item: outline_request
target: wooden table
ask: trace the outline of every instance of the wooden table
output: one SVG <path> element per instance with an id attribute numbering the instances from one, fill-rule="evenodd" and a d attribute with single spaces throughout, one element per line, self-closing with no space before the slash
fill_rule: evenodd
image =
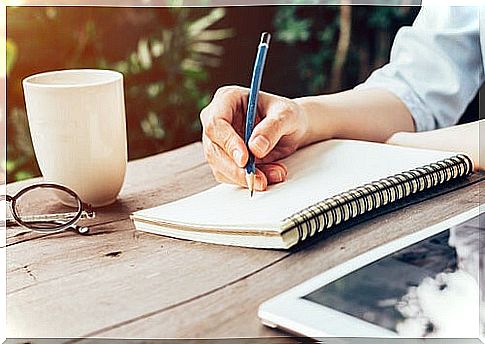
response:
<path id="1" fill-rule="evenodd" d="M 81 236 L 71 232 L 43 235 L 16 228 L 7 230 L 7 336 L 28 338 L 37 337 L 52 337 L 191 338 L 284 336 L 284 333 L 269 329 L 259 323 L 257 309 L 260 303 L 311 277 L 372 248 L 455 215 L 478 205 L 481 182 L 373 219 L 349 228 L 311 246 L 292 252 L 228 247 L 174 239 L 135 231 L 129 215 L 133 211 L 154 206 L 202 191 L 216 184 L 204 159 L 200 142 L 179 149 L 129 163 L 126 182 L 116 204 L 98 210 L 96 219 L 90 224 L 92 235 Z M 36 180 L 7 185 L 10 193 Z"/>

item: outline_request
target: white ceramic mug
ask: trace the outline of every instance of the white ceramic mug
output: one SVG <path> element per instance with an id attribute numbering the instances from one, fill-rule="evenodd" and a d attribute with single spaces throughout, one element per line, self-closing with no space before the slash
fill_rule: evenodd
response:
<path id="1" fill-rule="evenodd" d="M 39 166 L 45 180 L 65 185 L 75 191 L 83 201 L 97 207 L 108 205 L 114 202 L 122 186 L 126 170 L 127 160 L 126 125 L 122 74 L 114 71 L 90 69 L 78 69 L 47 72 L 27 77 L 23 83 L 27 114 L 35 153 Z"/>

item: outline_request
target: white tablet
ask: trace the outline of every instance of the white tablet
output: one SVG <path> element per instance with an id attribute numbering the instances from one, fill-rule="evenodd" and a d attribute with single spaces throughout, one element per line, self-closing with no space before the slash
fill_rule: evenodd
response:
<path id="1" fill-rule="evenodd" d="M 477 207 L 458 216 L 372 250 L 325 272 L 265 302 L 260 306 L 258 314 L 264 324 L 273 327 L 277 327 L 295 334 L 316 338 L 329 337 L 399 337 L 416 338 L 425 337 L 458 338 L 477 338 L 483 334 L 483 321 L 480 325 L 480 301 L 479 276 L 483 285 L 485 279 L 484 256 L 479 254 L 480 248 L 485 248 L 484 207 Z"/>

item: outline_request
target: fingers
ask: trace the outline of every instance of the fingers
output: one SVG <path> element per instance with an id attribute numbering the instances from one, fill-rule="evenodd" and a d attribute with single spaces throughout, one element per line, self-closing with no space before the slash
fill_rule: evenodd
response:
<path id="1" fill-rule="evenodd" d="M 261 192 L 266 190 L 268 185 L 268 181 L 264 173 L 258 169 L 257 168 L 255 176 L 254 185 L 254 187 L 253 185 L 255 191 Z M 234 184 L 239 185 L 246 188 L 247 186 L 246 182 L 245 180 L 244 185 L 241 185 L 236 183 L 228 177 L 222 174 L 221 175 L 215 179 L 221 183 L 232 184 Z"/>
<path id="2" fill-rule="evenodd" d="M 220 182 L 235 184 L 247 187 L 244 168 L 249 156 L 248 150 L 241 135 L 243 131 L 248 90 L 241 87 L 231 86 L 220 88 L 209 105 L 201 112 L 200 116 L 203 127 L 203 137 L 204 153 L 216 179 Z M 290 136 L 283 137 L 295 132 L 298 125 L 298 109 L 295 103 L 286 98 L 261 92 L 258 104 L 258 115 L 260 121 L 255 127 L 248 145 L 259 162 L 263 162 L 265 164 L 258 164 L 255 181 L 255 190 L 262 191 L 266 189 L 268 184 L 274 184 L 287 180 L 287 167 L 280 163 L 274 163 L 273 161 L 282 157 L 286 156 L 294 150 L 292 143 L 284 140 L 292 141 Z M 274 149 L 278 142 L 284 143 Z"/>
<path id="3" fill-rule="evenodd" d="M 218 146 L 210 142 L 211 141 L 205 136 L 203 137 L 204 145 L 204 152 L 209 163 L 212 169 L 213 175 L 218 182 L 239 185 L 245 187 L 247 187 L 244 168 L 237 166 L 231 158 Z M 256 172 L 254 189 L 257 191 L 262 191 L 266 190 L 268 185 L 282 182 L 286 180 L 288 171 L 285 165 L 281 163 L 267 163 L 265 164 L 259 164 Z"/>
<path id="4" fill-rule="evenodd" d="M 211 103 L 201 111 L 200 117 L 203 125 L 204 133 L 212 142 L 222 148 L 227 155 L 231 157 L 238 166 L 243 167 L 246 163 L 248 158 L 248 154 L 246 146 L 243 140 L 235 130 L 239 129 L 234 127 L 235 115 L 240 114 L 240 110 L 247 96 L 247 89 L 235 87 L 222 87 L 216 93 Z"/>
<path id="5" fill-rule="evenodd" d="M 205 129 L 205 134 L 212 142 L 218 146 L 240 167 L 244 167 L 248 159 L 248 152 L 245 143 L 230 124 L 224 120 L 213 119 Z"/>
<path id="6" fill-rule="evenodd" d="M 285 181 L 287 177 L 287 169 L 285 165 L 280 163 L 270 163 L 268 164 L 264 164 L 258 165 L 258 169 L 259 169 L 263 172 L 267 179 L 269 185 L 270 184 L 276 184 Z"/>
<path id="7" fill-rule="evenodd" d="M 211 142 L 209 138 L 203 134 L 204 153 L 208 162 L 212 169 L 213 175 L 218 182 L 240 185 L 240 186 L 247 187 L 244 168 L 239 167 L 225 151 L 217 145 Z M 268 183 L 266 176 L 261 170 L 256 170 L 255 183 L 254 187 L 256 191 L 262 191 L 266 190 Z"/>
<path id="8" fill-rule="evenodd" d="M 283 136 L 293 133 L 298 124 L 297 122 L 297 115 L 295 109 L 290 101 L 279 99 L 279 97 L 275 97 L 269 101 L 266 110 L 266 116 L 254 129 L 251 137 L 249 141 L 249 147 L 255 156 L 261 159 L 271 152 Z M 262 94 L 263 98 L 266 95 Z"/>

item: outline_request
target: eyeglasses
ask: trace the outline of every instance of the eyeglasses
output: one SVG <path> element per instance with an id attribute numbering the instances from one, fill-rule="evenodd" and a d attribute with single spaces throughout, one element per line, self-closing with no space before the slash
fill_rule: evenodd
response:
<path id="1" fill-rule="evenodd" d="M 90 231 L 88 227 L 76 225 L 80 219 L 91 219 L 96 216 L 90 205 L 83 202 L 75 192 L 63 185 L 51 183 L 40 183 L 25 187 L 18 192 L 14 196 L 6 195 L 1 195 L 0 200 L 7 201 L 10 205 L 11 214 L 13 218 L 6 218 L 6 226 L 19 225 L 36 232 L 45 233 L 59 232 L 68 229 L 72 229 L 76 231 L 80 234 L 86 234 Z M 53 193 L 57 198 L 54 202 L 52 199 Z"/>

